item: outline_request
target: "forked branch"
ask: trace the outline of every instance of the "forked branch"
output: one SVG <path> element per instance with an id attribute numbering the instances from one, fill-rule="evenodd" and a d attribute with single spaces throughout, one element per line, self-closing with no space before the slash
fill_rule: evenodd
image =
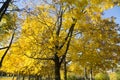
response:
<path id="1" fill-rule="evenodd" d="M 10 42 L 8 47 L 5 48 L 7 48 L 2 57 L 0 61 L 0 68 L 2 65 L 2 63 L 5 57 L 11 46 L 12 45 L 15 33 L 15 29 L 14 31 L 11 38 Z"/>

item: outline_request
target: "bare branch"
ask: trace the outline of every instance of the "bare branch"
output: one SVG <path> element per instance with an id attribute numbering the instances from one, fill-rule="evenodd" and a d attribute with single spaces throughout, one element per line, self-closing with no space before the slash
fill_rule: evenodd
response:
<path id="1" fill-rule="evenodd" d="M 57 27 L 57 31 L 56 33 L 59 37 L 61 26 L 62 28 L 62 21 L 63 11 L 60 5 L 60 9 L 58 17 L 58 23 L 59 23 Z"/>
<path id="2" fill-rule="evenodd" d="M 14 38 L 15 33 L 15 29 L 12 35 L 12 38 L 11 39 L 8 47 L 4 53 L 0 61 L 0 68 L 2 65 L 2 63 L 5 57 L 11 46 Z"/>
<path id="3" fill-rule="evenodd" d="M 0 50 L 2 50 L 8 48 L 8 47 L 9 46 L 0 48 Z"/>
<path id="4" fill-rule="evenodd" d="M 72 36 L 74 29 L 74 27 L 77 21 L 76 19 L 73 19 L 74 23 L 71 25 L 70 36 L 70 37 L 67 44 L 66 49 L 63 56 L 62 57 L 60 63 L 61 64 L 66 57 L 67 52 L 69 49 L 69 47 Z"/>
<path id="5" fill-rule="evenodd" d="M 6 11 L 8 7 L 10 2 L 12 1 L 10 0 L 6 0 L 6 2 L 4 2 L 4 3 L 0 9 L 0 22 L 2 18 Z"/>
<path id="6" fill-rule="evenodd" d="M 75 21 L 71 26 L 67 35 L 65 38 L 65 41 L 60 45 L 59 49 L 61 49 L 64 45 L 68 39 L 69 36 L 74 27 L 76 23 L 76 19 Z"/>

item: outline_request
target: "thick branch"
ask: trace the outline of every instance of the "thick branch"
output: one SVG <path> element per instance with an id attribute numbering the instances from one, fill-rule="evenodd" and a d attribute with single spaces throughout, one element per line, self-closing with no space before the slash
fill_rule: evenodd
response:
<path id="1" fill-rule="evenodd" d="M 63 11 L 61 10 L 59 15 L 58 16 L 58 23 L 59 23 L 57 27 L 57 33 L 56 31 L 57 36 L 59 36 L 61 27 L 62 27 L 62 21 Z"/>
<path id="2" fill-rule="evenodd" d="M 68 51 L 71 40 L 74 29 L 74 27 L 76 23 L 77 20 L 73 19 L 73 21 L 76 21 L 72 24 L 70 32 L 70 37 L 67 44 L 66 49 L 64 53 L 64 54 L 61 59 L 60 64 L 62 63 L 66 56 L 67 52 Z"/>
<path id="3" fill-rule="evenodd" d="M 8 47 L 4 53 L 1 59 L 0 64 L 0 68 L 2 65 L 2 63 L 6 55 L 12 44 L 14 38 L 15 32 L 15 30 L 12 35 L 12 38 L 11 39 Z"/>
<path id="4" fill-rule="evenodd" d="M 29 56 L 26 54 L 24 54 L 25 56 L 32 59 L 43 60 L 55 60 L 52 58 L 36 58 Z"/>
<path id="5" fill-rule="evenodd" d="M 65 38 L 64 42 L 60 45 L 59 50 L 62 48 L 68 39 L 69 36 L 73 26 L 71 26 L 67 35 Z"/>
<path id="6" fill-rule="evenodd" d="M 12 1 L 10 0 L 6 0 L 6 2 L 4 2 L 4 3 L 0 9 L 0 22 L 2 18 L 6 11 L 8 7 L 10 2 Z"/>
<path id="7" fill-rule="evenodd" d="M 74 23 L 72 24 L 66 37 L 65 38 L 64 42 L 60 45 L 59 49 L 61 49 L 64 45 L 68 39 L 69 36 L 76 23 L 77 20 L 74 20 L 73 18 Z"/>
<path id="8" fill-rule="evenodd" d="M 57 22 L 58 20 L 57 28 L 56 35 L 59 37 L 62 25 L 62 20 L 63 12 L 61 6 L 60 7 L 60 11 L 59 12 Z M 58 49 L 59 47 L 59 45 L 57 44 L 55 44 L 55 48 Z"/>
<path id="9" fill-rule="evenodd" d="M 68 39 L 69 36 L 73 26 L 75 26 L 77 20 L 73 18 L 72 18 L 74 23 L 72 24 L 66 37 L 65 38 L 64 42 L 60 45 L 59 50 L 62 48 Z M 84 8 L 81 12 L 82 13 L 86 14 L 85 13 Z"/>
<path id="10" fill-rule="evenodd" d="M 11 1 L 12 0 L 6 0 L 0 9 L 0 15 L 7 7 L 8 9 L 8 6 Z"/>

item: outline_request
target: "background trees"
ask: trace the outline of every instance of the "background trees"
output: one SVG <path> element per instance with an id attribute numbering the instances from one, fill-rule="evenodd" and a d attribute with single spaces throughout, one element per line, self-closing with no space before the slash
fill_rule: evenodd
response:
<path id="1" fill-rule="evenodd" d="M 119 41 L 119 36 L 118 38 L 119 34 L 117 32 L 116 28 L 118 27 L 114 22 L 107 20 L 103 20 L 99 22 L 98 23 L 97 25 L 93 25 L 93 24 L 88 26 L 85 30 L 84 27 L 82 32 L 81 30 L 79 36 L 77 33 L 77 37 L 76 39 L 78 40 L 73 40 L 71 48 L 72 51 L 69 52 L 73 52 L 72 53 L 70 58 L 70 54 L 68 59 L 73 61 L 72 63 L 78 62 L 81 66 L 82 67 L 89 69 L 90 72 L 92 70 L 96 72 L 97 69 L 98 73 L 100 71 L 104 71 L 108 70 L 113 67 L 115 67 L 119 60 L 119 45 L 117 45 Z"/>

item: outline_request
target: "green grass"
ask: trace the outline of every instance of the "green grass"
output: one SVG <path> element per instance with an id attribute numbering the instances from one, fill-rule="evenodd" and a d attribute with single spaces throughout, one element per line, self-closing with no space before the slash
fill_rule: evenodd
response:
<path id="1" fill-rule="evenodd" d="M 12 77 L 0 77 L 0 80 L 13 80 Z M 26 80 L 28 80 L 27 76 L 25 79 Z M 14 80 L 16 80 L 16 77 L 14 77 Z M 22 79 L 23 78 L 19 79 L 22 80 Z"/>
<path id="2" fill-rule="evenodd" d="M 12 77 L 0 77 L 0 80 L 12 80 Z M 15 77 L 14 80 L 16 80 Z"/>

